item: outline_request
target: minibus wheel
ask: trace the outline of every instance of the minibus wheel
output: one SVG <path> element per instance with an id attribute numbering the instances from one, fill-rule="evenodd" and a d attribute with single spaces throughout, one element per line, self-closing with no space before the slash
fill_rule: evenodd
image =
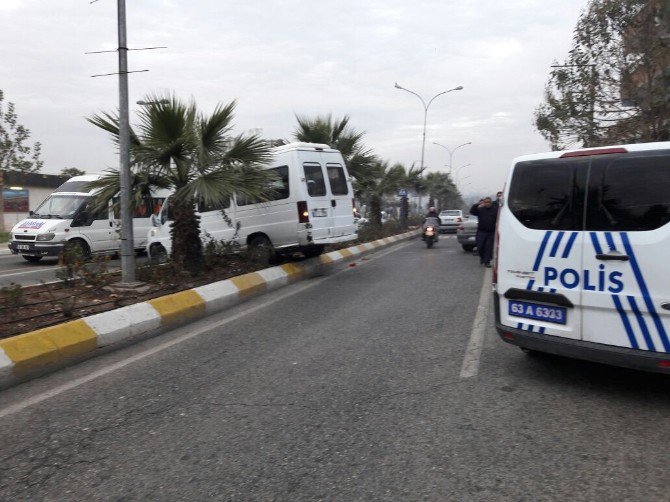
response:
<path id="1" fill-rule="evenodd" d="M 250 258 L 253 262 L 261 264 L 271 264 L 277 261 L 276 253 L 270 240 L 266 237 L 262 235 L 257 235 L 250 240 L 248 245 Z"/>
<path id="2" fill-rule="evenodd" d="M 85 242 L 80 239 L 73 239 L 66 242 L 65 247 L 66 251 L 75 255 L 76 256 L 81 256 L 81 258 L 86 259 L 90 257 L 90 250 L 88 246 Z"/>
<path id="3" fill-rule="evenodd" d="M 310 258 L 319 256 L 323 253 L 324 249 L 324 245 L 314 245 L 310 246 L 305 246 L 300 248 L 301 251 L 306 258 Z"/>

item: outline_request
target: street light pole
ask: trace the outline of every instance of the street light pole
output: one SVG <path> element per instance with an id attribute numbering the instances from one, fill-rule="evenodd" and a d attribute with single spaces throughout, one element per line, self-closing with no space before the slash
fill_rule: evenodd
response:
<path id="1" fill-rule="evenodd" d="M 472 143 L 471 142 L 467 142 L 459 145 L 452 149 L 451 149 L 446 146 L 436 142 L 432 143 L 443 148 L 447 150 L 449 154 L 449 170 L 450 174 L 452 172 L 453 164 L 453 156 L 454 154 L 457 149 L 467 145 L 471 145 Z"/>
<path id="2" fill-rule="evenodd" d="M 442 95 L 453 91 L 462 90 L 464 86 L 459 86 L 439 93 L 434 96 L 429 100 L 427 104 L 421 96 L 415 92 L 400 86 L 396 81 L 395 88 L 408 92 L 418 97 L 420 100 L 424 109 L 424 113 L 423 134 L 422 139 L 421 162 L 421 169 L 425 168 L 424 167 L 424 160 L 425 146 L 426 134 L 427 116 L 428 110 L 432 102 L 438 97 Z"/>
<path id="3" fill-rule="evenodd" d="M 128 93 L 127 38 L 126 37 L 126 15 L 125 0 L 118 0 L 118 32 L 119 82 L 119 138 L 120 160 L 120 200 L 121 222 L 121 284 L 130 285 L 135 282 L 135 264 L 133 226 L 131 208 L 130 136 Z"/>

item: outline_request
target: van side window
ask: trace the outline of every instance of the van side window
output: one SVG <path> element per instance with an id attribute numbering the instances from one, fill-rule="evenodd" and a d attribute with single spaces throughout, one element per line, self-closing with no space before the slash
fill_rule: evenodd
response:
<path id="1" fill-rule="evenodd" d="M 311 196 L 326 196 L 326 188 L 321 165 L 317 163 L 306 163 L 303 165 L 305 176 L 305 180 L 307 184 L 308 194 Z"/>
<path id="2" fill-rule="evenodd" d="M 651 155 L 647 152 L 644 156 L 627 155 L 613 160 L 605 159 L 594 161 L 591 175 L 586 230 L 619 231 L 644 231 L 657 229 L 670 222 L 670 155 Z"/>
<path id="3" fill-rule="evenodd" d="M 338 164 L 330 164 L 329 162 L 326 166 L 332 195 L 346 195 L 349 193 L 345 173 L 342 165 Z"/>
<path id="4" fill-rule="evenodd" d="M 153 208 L 153 201 L 151 197 L 143 197 L 135 206 L 133 212 L 133 218 L 147 218 L 151 216 Z"/>
<path id="5" fill-rule="evenodd" d="M 515 166 L 508 201 L 509 208 L 516 218 L 527 228 L 543 230 L 581 230 L 583 225 L 584 197 L 585 180 L 588 169 L 588 160 L 580 159 L 552 159 L 548 160 L 520 162 Z"/>
<path id="6" fill-rule="evenodd" d="M 197 205 L 197 209 L 200 213 L 219 210 L 226 209 L 230 207 L 230 199 L 228 196 L 222 203 L 212 204 L 208 204 L 201 200 L 199 200 Z"/>
<path id="7" fill-rule="evenodd" d="M 238 207 L 252 204 L 256 204 L 262 202 L 260 199 L 248 196 L 248 195 L 237 193 L 236 196 L 236 204 Z"/>
<path id="8" fill-rule="evenodd" d="M 268 170 L 277 176 L 277 180 L 272 183 L 271 187 L 274 191 L 269 198 L 271 200 L 280 200 L 289 198 L 290 193 L 289 186 L 289 176 L 288 165 L 270 169 Z"/>

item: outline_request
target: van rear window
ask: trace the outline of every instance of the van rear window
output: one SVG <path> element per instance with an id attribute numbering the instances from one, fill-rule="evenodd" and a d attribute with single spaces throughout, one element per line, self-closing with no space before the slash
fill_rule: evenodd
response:
<path id="1" fill-rule="evenodd" d="M 623 156 L 613 160 L 603 158 L 593 162 L 590 178 L 590 187 L 586 223 L 586 230 L 619 231 L 644 231 L 657 229 L 670 222 L 670 154 L 660 155 L 638 154 Z"/>
<path id="2" fill-rule="evenodd" d="M 509 208 L 516 218 L 525 226 L 532 229 L 581 230 L 583 223 L 584 186 L 589 163 L 589 159 L 576 158 L 572 159 L 556 159 L 521 162 L 515 166 L 508 199 Z"/>
<path id="3" fill-rule="evenodd" d="M 305 180 L 307 184 L 308 194 L 311 196 L 326 196 L 326 189 L 325 182 L 321 165 L 317 163 L 306 163 L 303 165 L 305 176 Z"/>
<path id="4" fill-rule="evenodd" d="M 347 181 L 344 170 L 342 165 L 338 164 L 329 164 L 326 165 L 328 173 L 328 178 L 330 185 L 332 195 L 348 195 L 348 190 Z"/>

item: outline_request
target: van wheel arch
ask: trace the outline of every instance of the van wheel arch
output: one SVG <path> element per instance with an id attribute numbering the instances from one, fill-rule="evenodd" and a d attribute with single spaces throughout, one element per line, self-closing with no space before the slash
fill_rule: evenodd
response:
<path id="1" fill-rule="evenodd" d="M 74 250 L 78 249 L 81 253 L 82 257 L 86 259 L 91 257 L 91 252 L 90 247 L 84 239 L 78 238 L 74 238 L 67 241 L 64 245 L 64 250 Z"/>

